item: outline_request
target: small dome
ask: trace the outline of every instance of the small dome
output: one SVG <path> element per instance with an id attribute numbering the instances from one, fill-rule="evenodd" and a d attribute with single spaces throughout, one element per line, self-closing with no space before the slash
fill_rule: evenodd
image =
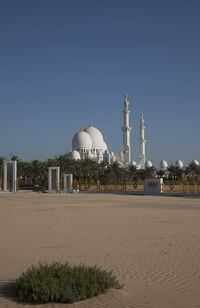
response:
<path id="1" fill-rule="evenodd" d="M 180 168 L 182 169 L 183 167 L 184 166 L 182 161 L 181 160 L 177 160 L 175 165 Z"/>
<path id="2" fill-rule="evenodd" d="M 92 141 L 90 135 L 88 134 L 84 131 L 80 131 L 76 134 L 75 134 L 72 140 L 72 145 L 73 149 L 84 148 L 84 149 L 88 149 L 90 150 L 92 146 Z"/>
<path id="3" fill-rule="evenodd" d="M 152 167 L 153 166 L 151 161 L 149 160 L 148 159 L 145 163 L 145 167 L 148 168 Z"/>
<path id="4" fill-rule="evenodd" d="M 107 145 L 103 140 L 102 151 L 103 153 L 108 150 Z"/>
<path id="5" fill-rule="evenodd" d="M 195 166 L 199 166 L 199 161 L 197 160 L 194 160 L 190 163 L 197 165 Z"/>
<path id="6" fill-rule="evenodd" d="M 71 156 L 71 158 L 75 160 L 79 160 L 80 158 L 80 153 L 78 151 L 74 150 L 73 149 Z"/>
<path id="7" fill-rule="evenodd" d="M 136 161 L 132 160 L 134 161 L 131 161 L 130 165 L 134 166 L 134 168 L 137 164 Z"/>
<path id="8" fill-rule="evenodd" d="M 119 161 L 118 160 L 118 164 L 119 168 L 123 168 L 124 166 L 123 162 Z"/>
<path id="9" fill-rule="evenodd" d="M 141 164 L 139 162 L 137 165 L 136 163 L 136 168 L 137 170 L 141 169 Z"/>
<path id="10" fill-rule="evenodd" d="M 100 131 L 96 128 L 92 126 L 90 126 L 83 130 L 91 137 L 92 143 L 92 147 L 95 148 L 101 148 L 102 150 L 103 144 L 103 137 Z"/>
<path id="11" fill-rule="evenodd" d="M 160 168 L 163 169 L 167 169 L 168 168 L 168 164 L 167 161 L 163 160 L 160 162 Z"/>

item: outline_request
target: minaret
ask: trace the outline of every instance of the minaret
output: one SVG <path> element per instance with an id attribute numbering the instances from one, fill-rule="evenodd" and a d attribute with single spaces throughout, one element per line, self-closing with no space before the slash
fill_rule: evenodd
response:
<path id="1" fill-rule="evenodd" d="M 140 126 L 140 141 L 139 139 L 140 145 L 140 160 L 141 168 L 144 169 L 145 167 L 146 158 L 145 153 L 145 147 L 146 139 L 144 137 L 144 131 L 145 127 L 144 124 L 143 113 L 141 113 Z"/>
<path id="2" fill-rule="evenodd" d="M 125 91 L 124 109 L 123 111 L 124 119 L 124 126 L 121 128 L 123 132 L 123 146 L 122 150 L 123 154 L 123 161 L 125 165 L 130 164 L 131 158 L 130 141 L 130 134 L 131 128 L 129 125 L 129 117 L 130 111 L 128 108 L 129 103 L 127 99 L 128 95 L 127 96 L 127 91 Z"/>

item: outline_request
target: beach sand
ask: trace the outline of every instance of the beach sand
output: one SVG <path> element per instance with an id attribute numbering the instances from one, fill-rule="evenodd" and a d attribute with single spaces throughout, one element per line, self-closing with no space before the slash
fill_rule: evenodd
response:
<path id="1" fill-rule="evenodd" d="M 0 194 L 0 308 L 32 307 L 49 308 L 69 307 L 86 308 L 96 307 L 115 308 L 193 308 L 200 307 L 200 199 L 194 198 L 124 195 L 114 194 L 47 194 L 26 192 L 14 194 Z M 18 302 L 13 292 L 12 282 L 31 265 L 40 261 L 58 261 L 76 264 L 98 265 L 113 272 L 124 286 L 122 290 L 110 290 L 105 294 L 92 299 L 70 305 L 53 303 L 41 305 L 22 304 Z"/>

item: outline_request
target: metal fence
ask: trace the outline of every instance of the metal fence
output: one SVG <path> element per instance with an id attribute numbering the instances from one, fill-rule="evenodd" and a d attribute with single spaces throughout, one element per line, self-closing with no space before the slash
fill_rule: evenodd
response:
<path id="1" fill-rule="evenodd" d="M 121 191 L 140 192 L 144 192 L 144 183 L 133 183 L 133 184 L 113 185 L 98 185 L 100 186 L 94 185 L 91 186 L 87 185 L 81 185 L 80 190 L 85 191 Z M 165 193 L 170 193 L 174 194 L 178 193 L 189 194 L 200 194 L 200 183 L 190 184 L 191 183 L 182 184 L 184 183 L 176 184 L 166 184 L 164 183 L 162 188 L 164 194 Z"/>
<path id="2" fill-rule="evenodd" d="M 178 184 L 163 184 L 163 192 L 166 193 L 176 193 L 193 194 L 200 194 L 200 184 L 197 183 L 193 184 L 187 183 L 185 184 L 182 183 Z"/>

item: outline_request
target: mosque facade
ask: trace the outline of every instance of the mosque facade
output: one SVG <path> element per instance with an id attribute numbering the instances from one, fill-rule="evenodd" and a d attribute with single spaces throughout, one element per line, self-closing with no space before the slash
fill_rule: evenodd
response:
<path id="1" fill-rule="evenodd" d="M 107 145 L 102 134 L 100 130 L 93 126 L 92 123 L 86 128 L 79 131 L 75 134 L 72 140 L 72 151 L 67 154 L 68 157 L 75 160 L 86 159 L 90 159 L 95 161 L 98 163 L 105 162 L 111 164 L 117 160 L 121 167 L 127 167 L 130 165 L 136 166 L 137 169 L 143 169 L 146 167 L 151 167 L 152 163 L 146 159 L 145 150 L 145 146 L 146 140 L 144 136 L 144 128 L 145 130 L 144 122 L 143 113 L 141 114 L 140 125 L 140 158 L 139 163 L 134 162 L 136 161 L 131 161 L 131 148 L 130 139 L 131 127 L 129 123 L 130 112 L 127 91 L 125 93 L 125 98 L 123 104 L 124 105 L 123 112 L 123 126 L 121 127 L 123 135 L 122 147 L 120 151 L 115 155 L 113 152 L 109 152 Z"/>
<path id="2" fill-rule="evenodd" d="M 107 145 L 105 141 L 104 140 L 102 133 L 90 123 L 90 125 L 86 128 L 81 130 L 75 134 L 72 140 L 72 152 L 67 153 L 69 158 L 77 160 L 80 159 L 90 159 L 95 161 L 98 163 L 102 163 L 100 162 L 104 161 L 110 164 L 111 163 L 115 161 L 115 158 L 114 153 L 108 151 Z"/>

